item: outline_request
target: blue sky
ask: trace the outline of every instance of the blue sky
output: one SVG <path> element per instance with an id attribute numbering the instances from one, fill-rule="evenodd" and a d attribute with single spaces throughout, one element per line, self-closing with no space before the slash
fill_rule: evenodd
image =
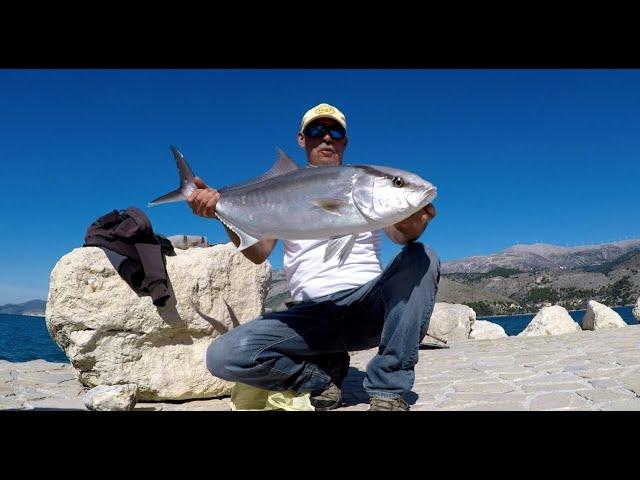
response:
<path id="1" fill-rule="evenodd" d="M 2 163 L 0 209 L 2 213 L 0 243 L 0 305 L 46 297 L 50 271 L 62 256 L 82 244 L 86 228 L 101 214 L 135 205 L 148 213 L 156 232 L 168 235 L 181 233 L 206 235 L 212 243 L 227 241 L 219 223 L 193 216 L 185 203 L 146 208 L 147 202 L 177 186 L 177 173 L 168 145 L 177 144 L 197 174 L 218 188 L 264 173 L 274 162 L 279 145 L 301 166 L 306 158 L 294 139 L 303 112 L 320 101 L 334 104 L 346 114 L 350 139 L 344 162 L 388 165 L 413 171 L 438 186 L 437 216 L 422 237 L 446 260 L 499 251 L 516 243 L 549 243 L 561 246 L 600 243 L 639 236 L 638 191 L 640 168 L 640 70 L 260 70 L 0 70 L 0 135 Z M 388 261 L 398 249 L 388 241 L 383 248 L 383 260 Z M 279 247 L 269 259 L 277 269 L 283 264 Z"/>

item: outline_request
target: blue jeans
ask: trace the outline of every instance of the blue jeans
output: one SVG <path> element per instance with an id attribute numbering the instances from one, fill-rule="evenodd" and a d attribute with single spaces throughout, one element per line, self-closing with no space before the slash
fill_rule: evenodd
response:
<path id="1" fill-rule="evenodd" d="M 379 276 L 360 287 L 342 291 L 301 303 L 285 311 L 266 314 L 239 326 L 212 341 L 206 355 L 207 367 L 212 374 L 225 380 L 244 383 L 259 388 L 278 391 L 321 392 L 330 384 L 331 377 L 311 360 L 317 355 L 369 349 L 378 346 L 378 352 L 368 364 L 363 387 L 371 397 L 400 397 L 411 391 L 415 379 L 414 367 L 418 360 L 419 344 L 427 332 L 440 278 L 440 262 L 434 251 L 420 243 L 415 242 L 405 245 Z"/>

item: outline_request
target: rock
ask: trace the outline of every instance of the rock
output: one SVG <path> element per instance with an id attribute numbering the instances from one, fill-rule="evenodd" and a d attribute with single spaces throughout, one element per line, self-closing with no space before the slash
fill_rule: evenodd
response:
<path id="1" fill-rule="evenodd" d="M 605 305 L 592 300 L 590 300 L 582 320 L 582 326 L 583 330 L 595 330 L 605 328 L 618 328 L 627 326 L 627 325 L 618 313 Z"/>
<path id="2" fill-rule="evenodd" d="M 136 404 L 138 389 L 136 384 L 125 384 L 123 385 L 101 385 L 90 390 L 83 396 L 83 401 L 87 409 L 98 411 L 118 411 L 133 410 Z"/>
<path id="3" fill-rule="evenodd" d="M 266 262 L 260 265 L 253 264 L 230 244 L 176 251 L 176 255 L 165 257 L 171 297 L 164 307 L 155 307 L 149 296 L 139 297 L 117 273 L 103 251 L 96 247 L 77 248 L 61 258 L 52 270 L 46 313 L 46 324 L 51 336 L 69 358 L 81 384 L 88 387 L 134 383 L 138 386 L 139 401 L 202 399 L 230 394 L 233 384 L 212 376 L 206 367 L 205 358 L 206 350 L 212 339 L 239 324 L 256 318 L 262 311 L 270 276 L 270 265 Z"/>
<path id="4" fill-rule="evenodd" d="M 640 297 L 639 297 L 632 311 L 635 318 L 639 323 L 640 321 Z"/>
<path id="5" fill-rule="evenodd" d="M 468 339 L 472 324 L 475 322 L 476 315 L 475 311 L 466 305 L 439 302 L 435 304 L 430 321 L 427 335 L 435 339 L 449 343 Z"/>
<path id="6" fill-rule="evenodd" d="M 493 339 L 507 337 L 505 330 L 501 326 L 491 322 L 482 320 L 476 320 L 473 324 L 468 338 L 478 340 Z"/>
<path id="7" fill-rule="evenodd" d="M 543 307 L 522 332 L 517 336 L 540 336 L 559 335 L 567 333 L 582 331 L 580 327 L 571 317 L 566 309 L 560 306 L 551 306 Z"/>

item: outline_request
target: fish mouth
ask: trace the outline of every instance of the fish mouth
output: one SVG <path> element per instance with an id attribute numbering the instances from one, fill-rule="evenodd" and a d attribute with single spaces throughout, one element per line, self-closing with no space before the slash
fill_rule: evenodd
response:
<path id="1" fill-rule="evenodd" d="M 420 198 L 417 206 L 421 209 L 430 203 L 435 199 L 437 193 L 437 189 L 432 185 L 421 192 Z"/>

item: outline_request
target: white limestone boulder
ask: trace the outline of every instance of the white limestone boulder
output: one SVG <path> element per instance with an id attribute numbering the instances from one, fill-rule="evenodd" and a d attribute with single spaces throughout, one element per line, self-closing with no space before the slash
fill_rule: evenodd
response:
<path id="1" fill-rule="evenodd" d="M 593 300 L 590 300 L 582 320 L 582 326 L 583 330 L 594 330 L 606 328 L 618 328 L 627 326 L 627 325 L 619 314 L 609 307 Z"/>
<path id="2" fill-rule="evenodd" d="M 97 411 L 122 411 L 133 410 L 136 404 L 138 388 L 136 384 L 127 384 L 123 385 L 101 385 L 90 390 L 83 396 L 83 401 L 87 409 Z"/>
<path id="3" fill-rule="evenodd" d="M 639 323 L 640 321 L 640 297 L 639 297 L 632 311 L 635 318 Z"/>
<path id="4" fill-rule="evenodd" d="M 86 387 L 135 383 L 138 387 L 138 400 L 176 400 L 208 398 L 230 394 L 233 384 L 212 376 L 205 364 L 206 349 L 212 340 L 237 325 L 253 319 L 262 313 L 271 270 L 268 262 L 258 265 L 251 263 L 229 243 L 212 247 L 176 250 L 176 256 L 166 256 L 166 263 L 171 297 L 163 307 L 154 306 L 150 296 L 138 296 L 117 273 L 103 251 L 96 247 L 77 248 L 60 259 L 51 273 L 46 312 L 46 324 L 50 334 L 70 360 L 80 382 Z"/>
<path id="5" fill-rule="evenodd" d="M 476 318 L 476 314 L 474 310 L 466 305 L 436 302 L 430 321 L 427 335 L 437 340 L 449 343 L 456 341 L 467 340 L 473 324 Z"/>
<path id="6" fill-rule="evenodd" d="M 544 307 L 540 310 L 524 330 L 517 336 L 543 336 L 558 335 L 581 331 L 581 327 L 573 320 L 565 308 L 557 305 Z"/>
<path id="7" fill-rule="evenodd" d="M 505 330 L 499 325 L 492 322 L 481 320 L 477 320 L 473 323 L 469 338 L 476 340 L 495 339 L 500 338 L 507 337 Z"/>

